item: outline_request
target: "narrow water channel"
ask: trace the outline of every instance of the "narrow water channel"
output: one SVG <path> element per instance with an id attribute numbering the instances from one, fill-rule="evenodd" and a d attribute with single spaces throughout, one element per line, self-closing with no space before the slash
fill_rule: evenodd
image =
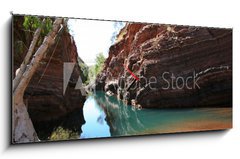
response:
<path id="1" fill-rule="evenodd" d="M 142 109 L 140 110 L 125 104 L 113 96 L 109 96 L 100 91 L 88 96 L 82 109 L 77 110 L 70 114 L 66 117 L 57 121 L 53 122 L 42 123 L 35 127 L 39 136 L 42 141 L 80 139 L 84 139 L 108 137 L 115 137 L 137 135 L 156 134 L 180 132 L 211 130 L 231 128 L 232 124 L 232 112 L 231 108 L 212 108 L 170 109 Z"/>

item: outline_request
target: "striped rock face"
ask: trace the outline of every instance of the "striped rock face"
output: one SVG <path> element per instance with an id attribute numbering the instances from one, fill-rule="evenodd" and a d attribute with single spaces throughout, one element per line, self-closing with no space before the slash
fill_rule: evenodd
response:
<path id="1" fill-rule="evenodd" d="M 121 30 L 116 43 L 110 47 L 109 54 L 102 72 L 97 78 L 96 83 L 96 90 L 110 90 L 121 99 L 125 100 L 130 105 L 132 100 L 143 107 L 173 108 L 176 107 L 232 107 L 232 29 L 225 29 L 168 25 L 135 23 L 129 23 Z"/>

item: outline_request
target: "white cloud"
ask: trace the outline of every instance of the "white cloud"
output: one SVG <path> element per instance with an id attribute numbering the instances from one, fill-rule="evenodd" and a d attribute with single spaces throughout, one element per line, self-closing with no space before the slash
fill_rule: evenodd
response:
<path id="1" fill-rule="evenodd" d="M 95 63 L 95 58 L 98 53 L 103 52 L 104 56 L 107 57 L 108 55 L 108 50 L 112 43 L 111 44 L 111 39 L 112 35 L 116 30 L 117 29 L 113 27 L 115 22 L 109 21 L 85 20 L 79 19 L 69 19 L 68 24 L 70 30 L 70 34 L 72 34 L 74 38 L 77 47 L 79 58 L 80 56 L 87 65 L 91 65 Z"/>

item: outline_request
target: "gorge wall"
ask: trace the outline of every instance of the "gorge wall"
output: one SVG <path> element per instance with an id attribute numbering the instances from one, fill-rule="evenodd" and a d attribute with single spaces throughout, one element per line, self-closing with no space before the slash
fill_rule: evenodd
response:
<path id="1" fill-rule="evenodd" d="M 75 88 L 78 79 L 80 74 L 83 82 L 87 77 L 83 77 L 83 73 L 78 63 L 79 59 L 75 43 L 72 37 L 68 32 L 66 27 L 58 36 L 56 40 L 54 45 L 47 51 L 46 55 L 41 62 L 36 72 L 32 78 L 25 92 L 24 97 L 24 101 L 26 105 L 31 119 L 38 134 L 38 130 L 44 130 L 43 127 L 50 129 L 50 125 L 56 126 L 56 122 L 60 124 L 59 122 L 61 118 L 68 117 L 70 113 L 78 112 L 78 120 L 70 121 L 68 119 L 68 127 L 70 127 L 72 122 L 79 127 L 74 129 L 79 129 L 80 125 L 85 122 L 83 116 L 82 108 L 86 98 L 86 96 L 82 94 L 80 90 Z M 14 45 L 13 52 L 13 66 L 12 75 L 14 79 L 15 73 L 19 67 L 23 60 L 25 56 L 32 39 L 32 34 L 29 32 L 23 29 L 23 17 L 18 17 L 20 18 L 15 18 L 14 25 L 13 41 Z M 72 62 L 76 63 L 64 95 L 63 93 L 63 66 L 64 62 Z"/>
<path id="2" fill-rule="evenodd" d="M 95 86 L 96 90 L 110 91 L 120 99 L 125 100 L 128 104 L 137 105 L 147 108 L 156 108 L 203 107 L 232 107 L 232 29 L 227 29 L 181 26 L 137 23 L 129 23 L 120 31 L 115 44 L 110 47 L 109 52 L 109 57 L 106 59 L 103 70 L 97 77 Z M 190 89 L 184 85 L 184 80 L 177 79 L 177 77 L 186 78 L 193 77 L 188 79 L 188 86 L 194 85 L 197 79 L 197 87 Z M 168 89 L 163 89 L 169 86 L 172 83 L 176 84 Z M 130 70 L 138 78 L 134 78 L 128 70 Z M 177 85 L 181 86 L 181 89 L 174 89 Z"/>

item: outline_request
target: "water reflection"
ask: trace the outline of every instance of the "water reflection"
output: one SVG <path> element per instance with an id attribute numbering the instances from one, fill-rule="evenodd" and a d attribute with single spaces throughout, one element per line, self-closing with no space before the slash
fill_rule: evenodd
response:
<path id="1" fill-rule="evenodd" d="M 34 123 L 35 128 L 40 139 L 43 140 L 62 140 L 92 138 L 111 137 L 148 134 L 170 133 L 177 132 L 197 131 L 232 128 L 232 108 L 207 108 L 177 109 L 144 109 L 138 110 L 131 106 L 125 104 L 121 101 L 117 100 L 117 98 L 113 96 L 108 96 L 103 92 L 96 92 L 95 94 L 89 95 L 84 105 L 83 109 L 78 109 L 64 117 L 60 119 L 53 121 Z"/>
<path id="2" fill-rule="evenodd" d="M 99 106 L 94 98 L 94 96 L 89 96 L 84 105 L 83 110 L 86 123 L 82 126 L 82 132 L 80 138 L 94 138 L 105 137 L 109 137 L 110 135 L 110 130 L 108 125 L 105 120 L 106 116 L 105 113 L 101 107 L 99 107 Z"/>
<path id="3" fill-rule="evenodd" d="M 180 132 L 193 131 L 206 130 L 221 129 L 230 128 L 232 123 L 231 108 L 206 108 L 184 109 L 146 109 L 138 110 L 131 106 L 126 105 L 121 101 L 117 100 L 117 98 L 113 96 L 108 96 L 103 92 L 97 92 L 88 98 L 86 105 L 84 105 L 84 115 L 86 123 L 82 128 L 83 132 L 80 137 L 88 138 L 97 137 L 120 136 L 136 135 L 147 134 L 159 133 Z"/>
<path id="4" fill-rule="evenodd" d="M 95 95 L 95 99 L 100 107 L 103 109 L 106 114 L 106 120 L 108 124 L 110 127 L 111 136 L 121 136 L 137 134 L 141 131 L 140 130 L 145 130 L 145 126 L 142 123 L 141 119 L 139 116 L 140 110 L 138 110 L 133 107 L 126 105 L 121 101 L 117 100 L 116 97 L 112 96 L 111 97 L 107 96 L 104 92 L 97 92 Z"/>
<path id="5" fill-rule="evenodd" d="M 39 138 L 41 141 L 50 140 L 62 140 L 79 139 L 79 137 L 82 131 L 81 127 L 85 122 L 83 115 L 83 111 L 82 108 L 77 108 L 79 109 L 76 109 L 72 112 L 65 116 L 57 119 L 58 120 L 45 121 L 37 122 L 33 122 L 34 126 Z"/>

